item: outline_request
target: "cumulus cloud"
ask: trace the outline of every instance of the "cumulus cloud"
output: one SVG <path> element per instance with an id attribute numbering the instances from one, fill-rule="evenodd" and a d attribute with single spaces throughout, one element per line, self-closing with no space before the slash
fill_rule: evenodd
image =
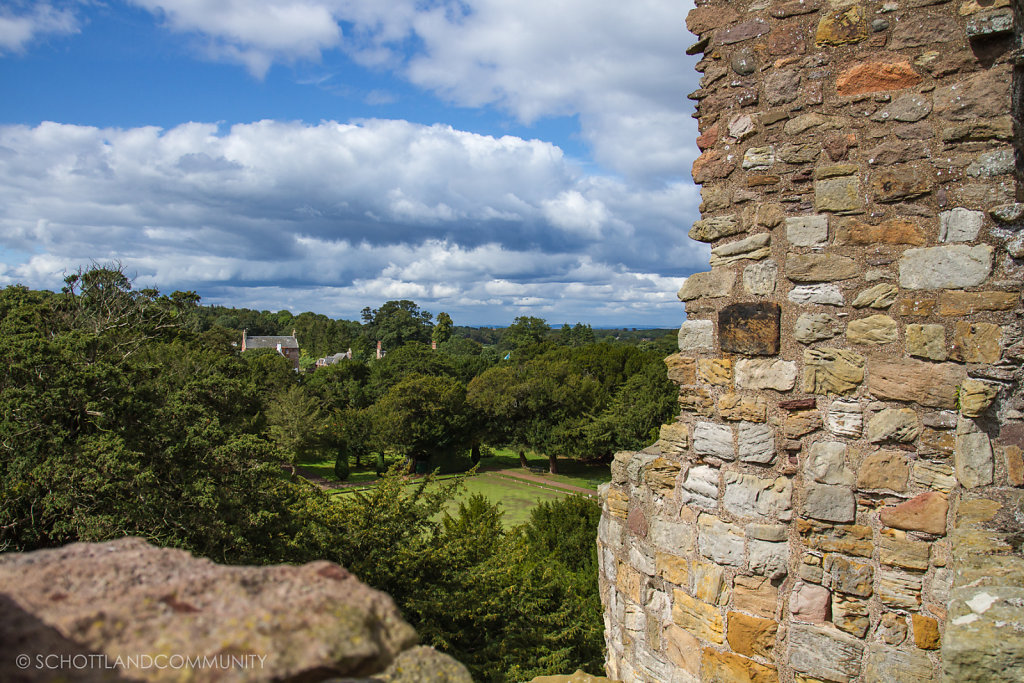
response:
<path id="1" fill-rule="evenodd" d="M 413 298 L 429 309 L 471 314 L 476 322 L 506 322 L 525 311 L 555 319 L 581 310 L 609 322 L 678 319 L 679 309 L 672 296 L 682 276 L 707 262 L 703 249 L 687 241 L 679 213 L 696 200 L 694 187 L 682 184 L 647 191 L 614 178 L 588 176 L 551 143 L 508 136 L 494 137 L 394 120 L 367 120 L 351 123 L 323 122 L 313 125 L 264 120 L 220 130 L 216 124 L 189 123 L 167 130 L 152 127 L 105 129 L 55 123 L 0 128 L 0 248 L 32 255 L 0 271 L 0 285 L 20 281 L 35 287 L 59 284 L 64 269 L 93 261 L 119 260 L 146 282 L 162 287 L 198 289 L 209 299 L 256 305 L 278 295 L 277 307 L 299 298 L 293 307 L 351 316 L 365 305 L 393 298 Z"/>
<path id="2" fill-rule="evenodd" d="M 682 49 L 686 38 L 683 20 L 692 2 L 672 3 L 661 0 L 564 0 L 556 3 L 545 0 L 392 0 L 386 3 L 373 0 L 129 0 L 163 17 L 169 29 L 203 35 L 207 55 L 242 63 L 260 78 L 274 61 L 317 60 L 325 50 L 342 49 L 361 65 L 392 69 L 414 84 L 458 105 L 470 107 L 494 106 L 528 124 L 545 117 L 578 116 L 583 139 L 592 147 L 596 161 L 616 173 L 647 180 L 686 176 L 695 155 L 695 126 L 683 96 L 696 80 Z"/>
<path id="3" fill-rule="evenodd" d="M 14 2 L 5 7 L 0 6 L 0 54 L 22 52 L 30 42 L 44 35 L 65 35 L 79 32 L 78 22 L 73 12 L 67 9 L 59 9 L 48 3 L 30 4 L 26 7 L 24 3 Z"/>

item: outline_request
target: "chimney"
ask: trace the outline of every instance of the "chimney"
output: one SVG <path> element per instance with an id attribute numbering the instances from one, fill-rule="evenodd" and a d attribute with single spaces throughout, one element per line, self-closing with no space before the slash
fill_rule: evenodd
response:
<path id="1" fill-rule="evenodd" d="M 432 350 L 436 350 L 437 346 L 437 344 L 436 340 L 432 340 Z"/>
<path id="2" fill-rule="evenodd" d="M 243 329 L 242 340 L 242 351 L 246 351 L 247 333 L 247 329 Z"/>
<path id="3" fill-rule="evenodd" d="M 377 342 L 376 353 L 376 358 L 378 359 L 382 358 L 382 343 L 379 339 Z"/>

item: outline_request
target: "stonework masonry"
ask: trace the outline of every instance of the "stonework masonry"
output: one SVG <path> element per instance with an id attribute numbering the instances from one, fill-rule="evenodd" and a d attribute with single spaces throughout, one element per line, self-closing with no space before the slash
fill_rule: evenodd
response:
<path id="1" fill-rule="evenodd" d="M 715 682 L 1024 681 L 1024 397 L 1020 388 L 1024 356 L 1024 169 L 1022 0 L 700 0 L 687 18 L 703 79 L 689 98 L 696 102 L 701 155 L 693 165 L 693 180 L 702 186 L 701 216 L 688 235 L 711 246 L 710 271 L 690 277 L 678 294 L 687 306 L 677 353 L 666 360 L 669 377 L 680 386 L 680 412 L 655 445 L 639 453 L 617 453 L 603 498 L 598 544 L 610 678 L 661 683 Z"/>

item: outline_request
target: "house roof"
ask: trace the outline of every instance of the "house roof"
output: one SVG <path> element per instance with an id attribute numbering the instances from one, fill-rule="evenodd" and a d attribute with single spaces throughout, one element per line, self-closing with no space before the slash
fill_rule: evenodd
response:
<path id="1" fill-rule="evenodd" d="M 263 348 L 276 349 L 280 343 L 281 348 L 293 348 L 297 349 L 300 347 L 295 336 L 247 336 L 245 341 L 246 349 L 252 349 Z"/>

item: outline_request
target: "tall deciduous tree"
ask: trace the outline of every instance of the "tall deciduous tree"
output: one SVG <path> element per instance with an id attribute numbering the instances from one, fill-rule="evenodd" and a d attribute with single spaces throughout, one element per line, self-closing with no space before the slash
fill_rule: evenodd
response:
<path id="1" fill-rule="evenodd" d="M 437 344 L 443 343 L 449 340 L 452 334 L 453 322 L 451 317 L 445 312 L 438 313 L 438 315 L 432 331 L 432 341 Z"/>
<path id="2" fill-rule="evenodd" d="M 379 309 L 364 308 L 361 313 L 364 334 L 371 343 L 381 342 L 385 352 L 389 352 L 411 341 L 429 343 L 432 328 L 431 323 L 432 316 L 429 312 L 423 311 L 411 300 L 392 300 L 385 302 Z"/>

